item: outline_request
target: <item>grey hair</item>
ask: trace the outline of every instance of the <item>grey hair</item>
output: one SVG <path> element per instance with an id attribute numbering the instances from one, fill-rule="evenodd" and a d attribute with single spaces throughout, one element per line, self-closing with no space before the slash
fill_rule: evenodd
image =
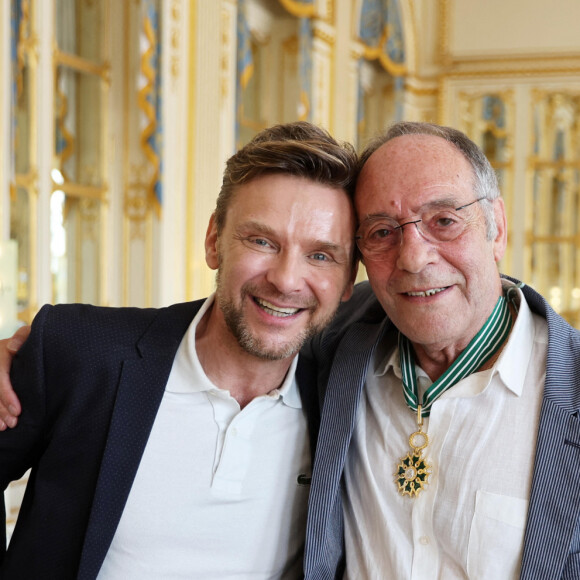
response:
<path id="1" fill-rule="evenodd" d="M 500 197 L 500 191 L 497 176 L 493 168 L 483 152 L 475 143 L 459 130 L 450 127 L 437 125 L 432 123 L 403 121 L 392 125 L 384 132 L 369 142 L 360 156 L 358 166 L 359 172 L 373 153 L 390 140 L 404 135 L 426 135 L 440 137 L 454 146 L 464 157 L 469 163 L 473 171 L 473 189 L 477 198 L 485 198 L 486 202 L 481 204 L 486 224 L 486 232 L 488 240 L 494 240 L 498 232 L 492 201 Z"/>

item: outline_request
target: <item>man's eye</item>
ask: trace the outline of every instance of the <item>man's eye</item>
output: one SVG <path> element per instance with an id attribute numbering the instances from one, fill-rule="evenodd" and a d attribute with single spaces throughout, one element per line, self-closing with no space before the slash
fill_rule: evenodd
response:
<path id="1" fill-rule="evenodd" d="M 381 239 L 386 238 L 390 236 L 394 233 L 394 228 L 390 227 L 378 227 L 369 233 L 369 239 Z"/>
<path id="2" fill-rule="evenodd" d="M 439 228 L 447 228 L 455 226 L 458 222 L 458 218 L 455 216 L 447 214 L 441 214 L 433 217 L 430 221 L 432 227 Z"/>
<path id="3" fill-rule="evenodd" d="M 316 261 L 327 261 L 330 259 L 329 258 L 326 254 L 322 253 L 315 253 L 310 255 L 311 258 Z"/>
<path id="4" fill-rule="evenodd" d="M 241 239 L 244 244 L 250 248 L 260 250 L 268 250 L 274 247 L 272 243 L 268 239 L 254 236 L 249 236 L 241 238 Z"/>

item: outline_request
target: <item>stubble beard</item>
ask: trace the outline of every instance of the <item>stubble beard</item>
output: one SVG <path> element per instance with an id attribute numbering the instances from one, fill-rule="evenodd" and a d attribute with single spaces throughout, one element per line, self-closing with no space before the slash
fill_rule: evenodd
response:
<path id="1" fill-rule="evenodd" d="M 304 343 L 324 329 L 330 322 L 334 316 L 338 307 L 322 320 L 316 321 L 314 318 L 318 303 L 309 307 L 311 317 L 307 326 L 297 335 L 293 337 L 287 342 L 274 347 L 265 343 L 265 341 L 254 335 L 245 318 L 243 307 L 246 298 L 253 299 L 252 295 L 259 295 L 258 289 L 250 284 L 244 285 L 241 290 L 241 301 L 239 306 L 234 303 L 233 299 L 225 297 L 221 291 L 221 278 L 219 268 L 216 278 L 216 302 L 222 313 L 227 326 L 241 348 L 249 354 L 263 360 L 277 361 L 292 357 L 300 350 Z M 275 298 L 284 302 L 284 295 L 278 294 Z"/>

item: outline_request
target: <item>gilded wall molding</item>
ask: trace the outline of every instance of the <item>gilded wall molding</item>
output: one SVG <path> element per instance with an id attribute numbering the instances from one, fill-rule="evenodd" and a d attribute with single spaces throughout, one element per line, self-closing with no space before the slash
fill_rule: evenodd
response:
<path id="1" fill-rule="evenodd" d="M 336 37 L 334 30 L 329 30 L 328 27 L 323 27 L 320 22 L 315 21 L 313 28 L 313 37 L 321 40 L 331 46 L 335 45 Z"/>
<path id="2" fill-rule="evenodd" d="M 53 65 L 55 69 L 60 65 L 62 65 L 77 71 L 98 76 L 109 85 L 111 81 L 110 76 L 110 63 L 98 64 L 73 54 L 67 53 L 55 48 Z"/>
<path id="3" fill-rule="evenodd" d="M 572 61 L 548 62 L 540 62 L 536 59 L 531 59 L 528 61 L 509 62 L 491 61 L 482 62 L 478 67 L 472 63 L 467 66 L 460 64 L 456 65 L 452 71 L 443 74 L 442 76 L 448 78 L 483 77 L 509 77 L 516 78 L 520 77 L 549 76 L 576 75 L 580 74 L 580 59 Z"/>
<path id="4" fill-rule="evenodd" d="M 221 29 L 220 33 L 221 37 L 220 50 L 220 104 L 224 103 L 229 93 L 230 87 L 230 69 L 231 67 L 230 56 L 232 21 L 232 17 L 231 10 L 222 4 L 221 15 Z"/>
<path id="5" fill-rule="evenodd" d="M 439 92 L 438 86 L 420 86 L 413 83 L 413 77 L 407 77 L 405 80 L 405 91 L 416 96 L 437 96 Z"/>
<path id="6" fill-rule="evenodd" d="M 439 31 L 438 35 L 439 45 L 439 64 L 443 66 L 448 66 L 450 63 L 450 38 L 452 23 L 451 15 L 452 13 L 452 8 L 451 4 L 453 0 L 439 0 Z"/>
<path id="7" fill-rule="evenodd" d="M 170 71 L 173 87 L 179 79 L 181 67 L 181 60 L 180 56 L 181 48 L 181 22 L 183 15 L 183 8 L 181 0 L 172 0 L 170 8 L 171 19 L 170 26 Z"/>
<path id="8" fill-rule="evenodd" d="M 292 15 L 299 18 L 312 18 L 316 16 L 316 8 L 314 3 L 310 4 L 306 4 L 302 2 L 295 0 L 279 0 L 280 4 Z"/>
<path id="9" fill-rule="evenodd" d="M 417 71 L 418 55 L 420 54 L 419 37 L 417 33 L 417 18 L 414 0 L 407 0 L 404 4 L 407 8 L 408 17 L 403 19 L 403 25 L 404 29 L 406 50 L 405 53 L 407 55 L 406 62 L 409 71 L 413 72 Z M 408 58 L 410 51 L 408 46 L 412 46 L 412 59 Z M 401 5 L 403 16 L 406 14 L 402 4 Z"/>

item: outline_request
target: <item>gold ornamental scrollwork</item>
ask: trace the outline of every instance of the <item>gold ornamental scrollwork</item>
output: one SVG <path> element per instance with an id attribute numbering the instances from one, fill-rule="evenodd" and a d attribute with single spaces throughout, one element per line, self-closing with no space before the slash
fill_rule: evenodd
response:
<path id="1" fill-rule="evenodd" d="M 308 4 L 301 2 L 297 0 L 279 0 L 280 4 L 292 15 L 299 18 L 312 18 L 316 15 L 314 3 Z"/>
<path id="2" fill-rule="evenodd" d="M 181 0 L 173 0 L 170 8 L 171 18 L 170 40 L 171 48 L 170 66 L 171 76 L 174 85 L 178 81 L 180 74 L 180 67 L 181 30 L 180 23 L 182 19 L 183 12 L 183 8 Z"/>
<path id="3" fill-rule="evenodd" d="M 224 7 L 222 7 L 221 14 L 221 34 L 220 57 L 220 92 L 221 102 L 223 103 L 227 97 L 229 89 L 230 52 L 230 48 L 231 38 L 230 34 L 231 22 L 232 19 L 230 11 Z"/>
<path id="4" fill-rule="evenodd" d="M 124 202 L 124 215 L 130 225 L 130 235 L 131 239 L 140 239 L 145 240 L 147 236 L 147 222 L 152 210 L 150 197 L 148 194 L 150 180 L 145 178 L 150 170 L 149 165 L 143 164 L 138 165 L 136 164 L 131 166 L 131 176 L 125 193 Z"/>
<path id="5" fill-rule="evenodd" d="M 313 34 L 314 38 L 318 38 L 327 44 L 331 46 L 335 45 L 335 36 L 329 32 L 322 29 L 318 26 L 313 27 Z"/>

